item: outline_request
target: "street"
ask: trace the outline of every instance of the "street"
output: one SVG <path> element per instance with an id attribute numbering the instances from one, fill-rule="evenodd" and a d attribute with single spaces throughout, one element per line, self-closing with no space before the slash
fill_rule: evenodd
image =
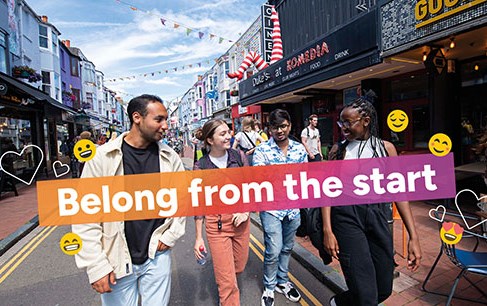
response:
<path id="1" fill-rule="evenodd" d="M 62 236 L 71 230 L 69 226 L 37 228 L 13 247 L 0 258 L 0 305 L 100 305 L 99 295 L 91 289 L 85 272 L 76 268 L 73 258 L 60 251 L 59 242 Z M 192 218 L 188 218 L 185 235 L 179 241 L 172 251 L 172 288 L 170 305 L 218 305 L 218 294 L 213 272 L 211 254 L 205 266 L 199 266 L 196 262 L 193 254 L 194 230 L 194 223 Z M 263 242 L 262 233 L 258 227 L 252 224 L 251 233 L 249 259 L 245 270 L 239 278 L 239 287 L 241 291 L 241 305 L 259 305 L 262 291 Z M 295 260 L 291 258 L 290 269 L 290 277 L 302 295 L 300 305 L 328 305 L 328 300 L 333 293 L 313 276 Z M 283 295 L 276 293 L 276 305 L 291 304 Z"/>

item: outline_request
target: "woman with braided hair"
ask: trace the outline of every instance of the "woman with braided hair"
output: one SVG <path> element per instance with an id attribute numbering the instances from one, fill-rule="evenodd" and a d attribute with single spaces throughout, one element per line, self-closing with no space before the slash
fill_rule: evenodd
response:
<path id="1" fill-rule="evenodd" d="M 388 223 L 391 214 L 390 203 L 379 203 L 373 204 L 326 207 L 322 208 L 324 243 L 325 249 L 331 256 L 339 261 L 349 290 L 333 297 L 330 301 L 330 305 L 377 305 L 388 298 L 392 291 L 393 274 L 394 266 L 392 237 Z M 335 145 L 330 152 L 330 159 L 346 159 L 377 158 L 389 156 L 397 156 L 396 148 L 389 142 L 384 141 L 378 137 L 378 126 L 377 113 L 373 105 L 364 98 L 359 98 L 352 104 L 344 107 L 337 122 L 340 127 L 345 140 Z M 420 263 L 421 255 L 419 240 L 408 201 L 395 202 L 409 234 L 408 259 L 408 268 L 414 271 L 418 269 Z"/>

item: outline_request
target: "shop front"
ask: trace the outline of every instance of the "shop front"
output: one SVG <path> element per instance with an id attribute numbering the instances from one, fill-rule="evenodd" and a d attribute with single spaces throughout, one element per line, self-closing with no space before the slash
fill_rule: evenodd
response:
<path id="1" fill-rule="evenodd" d="M 42 158 L 41 152 L 28 145 L 34 145 L 40 148 L 44 153 L 47 148 L 43 130 L 43 114 L 44 112 L 42 100 L 45 96 L 42 92 L 5 74 L 0 73 L 0 156 L 9 151 L 23 153 L 18 156 L 8 155 L 2 160 L 2 167 L 4 171 L 0 171 L 0 193 L 9 190 L 13 190 L 17 182 L 3 172 L 6 171 L 22 179 L 29 181 Z"/>
<path id="2" fill-rule="evenodd" d="M 231 111 L 232 123 L 233 128 L 235 132 L 241 131 L 241 124 L 242 118 L 249 116 L 258 121 L 262 123 L 263 127 L 265 126 L 267 121 L 268 121 L 267 117 L 264 118 L 260 105 L 256 105 L 244 107 L 239 104 L 234 104 Z"/>
<path id="3" fill-rule="evenodd" d="M 322 36 L 267 68 L 243 81 L 239 85 L 240 103 L 242 108 L 258 104 L 262 106 L 262 113 L 266 114 L 278 107 L 286 109 L 292 114 L 293 127 L 291 134 L 300 140 L 300 132 L 308 124 L 305 118 L 312 114 L 317 114 L 319 118 L 318 128 L 320 129 L 321 141 L 323 145 L 330 146 L 339 139 L 339 129 L 335 123 L 340 109 L 346 103 L 345 99 L 356 98 L 361 94 L 359 89 L 363 80 L 372 78 L 389 73 L 398 68 L 396 63 L 382 63 L 380 57 L 379 42 L 378 11 L 374 9 L 344 26 Z M 283 36 L 284 48 L 286 48 L 285 37 Z M 296 33 L 290 35 L 296 36 Z"/>
<path id="4" fill-rule="evenodd" d="M 439 132 L 447 134 L 452 140 L 456 166 L 477 161 L 485 160 L 485 149 L 487 141 L 487 103 L 485 99 L 487 93 L 487 1 L 425 1 L 390 0 L 381 2 L 380 8 L 382 35 L 382 46 L 384 61 L 399 61 L 413 63 L 419 63 L 416 70 L 394 76 L 382 80 L 383 109 L 382 120 L 385 125 L 387 113 L 394 109 L 403 109 L 409 117 L 410 127 L 401 133 L 386 133 L 387 129 L 383 128 L 383 137 L 394 142 L 399 151 L 413 151 L 422 150 L 427 151 L 428 141 L 432 135 Z"/>

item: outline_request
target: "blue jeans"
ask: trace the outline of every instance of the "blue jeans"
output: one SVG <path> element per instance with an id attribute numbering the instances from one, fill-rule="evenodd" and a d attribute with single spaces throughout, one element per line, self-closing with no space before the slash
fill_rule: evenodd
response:
<path id="1" fill-rule="evenodd" d="M 117 284 L 111 286 L 113 292 L 101 294 L 102 305 L 108 306 L 117 305 L 138 306 L 139 294 L 141 298 L 141 305 L 168 305 L 170 296 L 171 278 L 171 249 L 163 252 L 157 252 L 153 260 L 147 259 L 142 265 L 133 265 L 133 273 L 125 277 L 116 280 Z"/>
<path id="2" fill-rule="evenodd" d="M 264 271 L 263 282 L 265 288 L 273 291 L 276 285 L 285 283 L 289 281 L 288 273 L 288 269 L 291 252 L 294 245 L 295 235 L 300 223 L 300 219 L 299 215 L 291 221 L 287 216 L 282 220 L 267 212 L 260 212 L 260 218 L 264 233 L 265 250 L 264 259 Z"/>

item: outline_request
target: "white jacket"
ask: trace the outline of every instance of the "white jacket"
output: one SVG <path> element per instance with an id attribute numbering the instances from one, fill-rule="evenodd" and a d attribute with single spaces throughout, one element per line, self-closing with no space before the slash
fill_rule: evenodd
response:
<path id="1" fill-rule="evenodd" d="M 82 243 L 82 249 L 75 257 L 77 267 L 86 269 L 91 284 L 113 271 L 117 280 L 132 273 L 132 264 L 124 230 L 124 221 L 120 222 L 113 222 L 82 224 L 72 225 L 72 231 L 80 236 Z M 120 137 L 97 148 L 96 156 L 85 164 L 81 178 L 123 175 L 122 142 L 127 133 L 123 133 Z M 167 218 L 164 223 L 154 231 L 149 242 L 148 257 L 154 259 L 159 240 L 171 248 L 176 242 L 185 232 L 186 218 L 182 217 Z M 185 171 L 182 162 L 178 155 L 168 146 L 159 142 L 160 172 L 168 172 Z"/>

